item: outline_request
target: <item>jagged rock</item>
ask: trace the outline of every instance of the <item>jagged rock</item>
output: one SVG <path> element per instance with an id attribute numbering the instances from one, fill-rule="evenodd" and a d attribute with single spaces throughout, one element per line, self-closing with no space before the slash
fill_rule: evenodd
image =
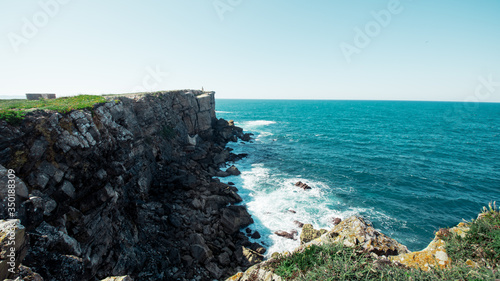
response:
<path id="1" fill-rule="evenodd" d="M 195 198 L 191 203 L 193 207 L 194 208 L 199 210 L 203 209 L 204 205 L 202 201 L 201 201 L 197 198 Z"/>
<path id="2" fill-rule="evenodd" d="M 237 232 L 240 228 L 248 225 L 254 222 L 244 206 L 229 206 L 223 210 L 220 222 L 226 233 L 231 234 Z"/>
<path id="3" fill-rule="evenodd" d="M 133 280 L 130 276 L 126 275 L 128 276 L 114 277 L 110 277 L 100 280 L 103 281 L 133 281 Z"/>
<path id="4" fill-rule="evenodd" d="M 238 168 L 233 165 L 227 169 L 226 172 L 227 173 L 231 174 L 229 175 L 233 175 L 237 176 L 241 174 L 241 173 L 238 169 Z"/>
<path id="5" fill-rule="evenodd" d="M 242 129 L 216 118 L 214 94 L 195 90 L 189 91 L 178 91 L 122 96 L 88 109 L 62 113 L 43 111 L 30 112 L 19 126 L 13 126 L 0 119 L 0 192 L 1 204 L 5 203 L 3 176 L 8 168 L 16 171 L 16 200 L 17 213 L 32 238 L 24 263 L 47 280 L 83 281 L 100 279 L 110 276 L 123 276 L 128 274 L 141 280 L 167 280 L 197 277 L 203 281 L 219 273 L 210 263 L 215 263 L 223 252 L 228 254 L 230 260 L 229 265 L 215 264 L 224 274 L 233 274 L 238 266 L 232 259 L 237 246 L 249 241 L 237 233 L 239 228 L 253 222 L 244 207 L 225 207 L 242 200 L 235 190 L 211 184 L 213 175 L 231 159 L 237 159 L 224 145 L 244 136 Z M 190 237 L 195 233 L 201 236 L 205 242 L 190 243 Z M 7 209 L 2 204 L 0 213 Z M 192 150 L 183 150 L 190 145 Z"/>
<path id="6" fill-rule="evenodd" d="M 296 183 L 295 182 L 295 186 L 299 187 L 305 190 L 311 189 L 312 188 L 308 185 L 300 181 Z"/>
<path id="7" fill-rule="evenodd" d="M 263 246 L 258 243 L 253 243 L 248 247 L 252 250 L 262 255 L 266 252 L 266 250 Z"/>
<path id="8" fill-rule="evenodd" d="M 218 256 L 218 260 L 220 264 L 225 266 L 229 265 L 231 261 L 230 258 L 229 254 L 226 252 L 223 253 Z"/>
<path id="9" fill-rule="evenodd" d="M 247 142 L 251 140 L 251 136 L 253 136 L 253 134 L 249 133 L 245 133 L 241 139 L 244 141 L 248 141 Z"/>
<path id="10" fill-rule="evenodd" d="M 294 240 L 295 240 L 295 234 L 297 233 L 296 231 L 288 232 L 280 230 L 278 231 L 276 231 L 273 233 L 279 236 Z"/>
<path id="11" fill-rule="evenodd" d="M 332 218 L 331 221 L 333 225 L 337 225 L 343 220 L 340 218 L 334 217 L 336 218 Z"/>
<path id="12" fill-rule="evenodd" d="M 13 276 L 19 265 L 23 260 L 26 255 L 28 248 L 28 244 L 25 231 L 25 227 L 21 225 L 20 220 L 0 220 L 0 280 L 6 279 L 10 276 Z"/>
<path id="13" fill-rule="evenodd" d="M 255 251 L 245 247 L 241 246 L 242 247 L 238 248 L 236 252 L 235 251 L 236 258 L 240 263 L 241 264 L 248 267 L 258 263 L 262 262 L 264 258 L 263 255 Z"/>
<path id="14" fill-rule="evenodd" d="M 327 232 L 327 230 L 323 229 L 318 230 L 314 229 L 312 225 L 310 224 L 305 224 L 304 226 L 303 224 L 302 231 L 300 237 L 300 243 L 303 244 L 304 244 L 313 240 L 320 237 L 323 234 Z"/>
<path id="15" fill-rule="evenodd" d="M 206 267 L 209 272 L 210 272 L 211 276 L 212 277 L 218 280 L 219 279 L 220 279 L 223 274 L 223 270 L 222 270 L 218 267 L 216 263 L 209 263 Z"/>
<path id="16" fill-rule="evenodd" d="M 407 266 L 415 268 L 419 268 L 426 271 L 436 267 L 445 268 L 451 264 L 451 259 L 449 258 L 445 248 L 445 242 L 441 239 L 442 231 L 438 231 L 435 236 L 435 237 L 425 249 L 421 251 L 408 253 L 403 253 L 397 256 L 392 256 L 388 258 L 394 262 L 398 262 Z M 464 237 L 469 229 L 467 225 L 461 222 L 458 226 L 448 229 L 447 232 L 455 234 Z"/>
<path id="17" fill-rule="evenodd" d="M 260 233 L 257 231 L 255 231 L 251 236 L 251 238 L 256 239 L 260 239 L 261 237 Z"/>
<path id="18" fill-rule="evenodd" d="M 274 273 L 268 269 L 267 269 L 261 264 L 256 264 L 248 269 L 248 270 L 244 272 L 240 272 L 226 279 L 226 281 L 253 281 L 257 280 L 262 281 L 280 281 L 284 280 L 284 279 Z"/>
<path id="19" fill-rule="evenodd" d="M 15 278 L 14 280 L 10 279 L 6 279 L 5 281 L 44 281 L 43 277 L 39 274 L 33 271 L 32 269 L 21 264 L 18 269 L 18 273 L 17 273 L 11 278 Z"/>
<path id="20" fill-rule="evenodd" d="M 229 172 L 225 171 L 217 171 L 215 176 L 220 177 L 227 177 L 231 175 Z"/>
<path id="21" fill-rule="evenodd" d="M 305 224 L 299 221 L 295 220 L 294 223 L 300 228 L 302 228 L 304 225 Z"/>
<path id="22" fill-rule="evenodd" d="M 28 199 L 28 190 L 26 185 L 21 179 L 17 177 L 13 170 L 10 171 L 4 167 L 5 166 L 0 165 L 0 217 L 3 218 L 11 218 L 11 217 L 8 211 L 8 202 L 14 202 L 16 206 L 20 205 L 22 201 Z M 14 201 L 8 201 L 11 196 Z M 9 180 L 13 180 L 14 182 L 9 183 Z M 15 188 L 8 188 L 9 185 Z M 19 207 L 15 209 L 18 211 Z"/>
<path id="23" fill-rule="evenodd" d="M 190 249 L 192 257 L 196 260 L 202 264 L 206 262 L 208 259 L 212 257 L 212 252 L 206 244 L 206 243 L 203 237 L 199 234 L 192 234 L 190 238 L 190 242 L 191 244 Z"/>
<path id="24" fill-rule="evenodd" d="M 406 246 L 401 244 L 395 240 L 375 230 L 371 224 L 367 222 L 362 218 L 357 216 L 351 216 L 334 227 L 329 231 L 325 233 L 318 238 L 300 246 L 300 247 L 295 250 L 300 250 L 312 244 L 341 243 L 350 247 L 359 246 L 366 251 L 379 255 L 386 255 L 384 256 L 396 255 L 409 252 Z M 304 224 L 303 232 L 306 226 Z"/>

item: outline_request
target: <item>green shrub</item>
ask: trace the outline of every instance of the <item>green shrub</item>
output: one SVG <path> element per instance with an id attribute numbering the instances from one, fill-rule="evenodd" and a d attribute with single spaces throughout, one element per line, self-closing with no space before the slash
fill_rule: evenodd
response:
<path id="1" fill-rule="evenodd" d="M 489 208 L 484 208 L 480 218 L 469 223 L 469 230 L 464 237 L 457 235 L 449 235 L 442 238 L 447 242 L 446 249 L 451 259 L 458 263 L 464 263 L 469 259 L 485 267 L 500 269 L 500 214 L 495 204 L 490 203 Z"/>

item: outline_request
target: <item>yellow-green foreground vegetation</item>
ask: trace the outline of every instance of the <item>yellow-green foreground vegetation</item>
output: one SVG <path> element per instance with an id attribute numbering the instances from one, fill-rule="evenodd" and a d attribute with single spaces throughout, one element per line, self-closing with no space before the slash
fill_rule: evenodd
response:
<path id="1" fill-rule="evenodd" d="M 22 99 L 4 100 L 0 100 L 0 120 L 5 120 L 11 124 L 16 124 L 23 120 L 25 115 L 30 111 L 39 110 L 47 110 L 56 111 L 62 113 L 66 113 L 74 110 L 83 109 L 91 109 L 95 104 L 107 102 L 106 97 L 91 95 L 78 95 L 80 96 L 68 97 L 63 97 L 55 99 L 26 100 Z"/>
<path id="2" fill-rule="evenodd" d="M 410 267 L 397 262 L 392 262 L 386 258 L 373 256 L 360 247 L 348 247 L 341 243 L 321 245 L 313 245 L 289 255 L 285 254 L 276 256 L 265 265 L 267 269 L 284 280 L 500 280 L 500 213 L 495 204 L 490 204 L 489 208 L 485 208 L 477 219 L 462 225 L 468 229 L 466 233 L 460 233 L 446 229 L 439 230 L 436 234 L 438 238 L 444 241 L 445 248 L 451 262 L 446 267 L 438 266 L 427 267 L 426 270 L 419 267 Z"/>

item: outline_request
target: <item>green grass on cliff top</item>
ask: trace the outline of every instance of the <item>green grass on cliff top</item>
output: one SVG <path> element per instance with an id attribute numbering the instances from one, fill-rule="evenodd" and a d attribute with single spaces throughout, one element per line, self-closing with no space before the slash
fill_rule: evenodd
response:
<path id="1" fill-rule="evenodd" d="M 50 110 L 62 113 L 66 113 L 75 110 L 88 109 L 92 108 L 95 104 L 107 102 L 106 98 L 101 96 L 89 95 L 78 95 L 80 96 L 68 97 L 63 97 L 55 99 L 26 100 L 22 99 L 4 100 L 0 100 L 0 120 L 5 120 L 12 125 L 20 122 L 28 112 L 36 110 Z"/>
<path id="2" fill-rule="evenodd" d="M 468 223 L 470 228 L 465 238 L 451 234 L 446 237 L 442 237 L 446 242 L 446 248 L 453 264 L 447 269 L 438 268 L 424 271 L 390 263 L 378 261 L 360 249 L 347 247 L 340 243 L 339 244 L 319 246 L 314 245 L 301 252 L 296 252 L 289 256 L 278 255 L 272 262 L 271 269 L 285 280 L 396 280 L 500 280 L 500 213 L 494 204 L 483 210 L 481 218 Z M 467 265 L 467 260 L 475 262 L 476 266 Z"/>

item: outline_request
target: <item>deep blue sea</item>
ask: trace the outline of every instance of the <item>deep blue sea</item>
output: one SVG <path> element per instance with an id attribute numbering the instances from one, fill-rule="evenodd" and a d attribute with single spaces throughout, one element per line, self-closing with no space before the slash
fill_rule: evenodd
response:
<path id="1" fill-rule="evenodd" d="M 439 228 L 453 226 L 462 221 L 474 219 L 483 207 L 493 200 L 500 201 L 500 104 L 453 103 L 449 102 L 264 100 L 218 100 L 216 101 L 217 117 L 232 120 L 246 131 L 255 134 L 253 142 L 244 144 L 240 142 L 229 145 L 238 153 L 248 153 L 249 157 L 235 163 L 242 172 L 242 176 L 225 178 L 221 181 L 234 181 L 256 223 L 249 227 L 259 231 L 262 236 L 258 241 L 269 247 L 268 253 L 294 249 L 300 242 L 276 236 L 273 232 L 279 230 L 300 230 L 293 221 L 311 223 L 317 228 L 331 228 L 330 219 L 334 217 L 346 218 L 355 214 L 363 216 L 372 222 L 375 228 L 404 244 L 412 251 L 424 249 Z M 305 191 L 293 185 L 298 181 L 305 182 L 313 188 Z"/>

